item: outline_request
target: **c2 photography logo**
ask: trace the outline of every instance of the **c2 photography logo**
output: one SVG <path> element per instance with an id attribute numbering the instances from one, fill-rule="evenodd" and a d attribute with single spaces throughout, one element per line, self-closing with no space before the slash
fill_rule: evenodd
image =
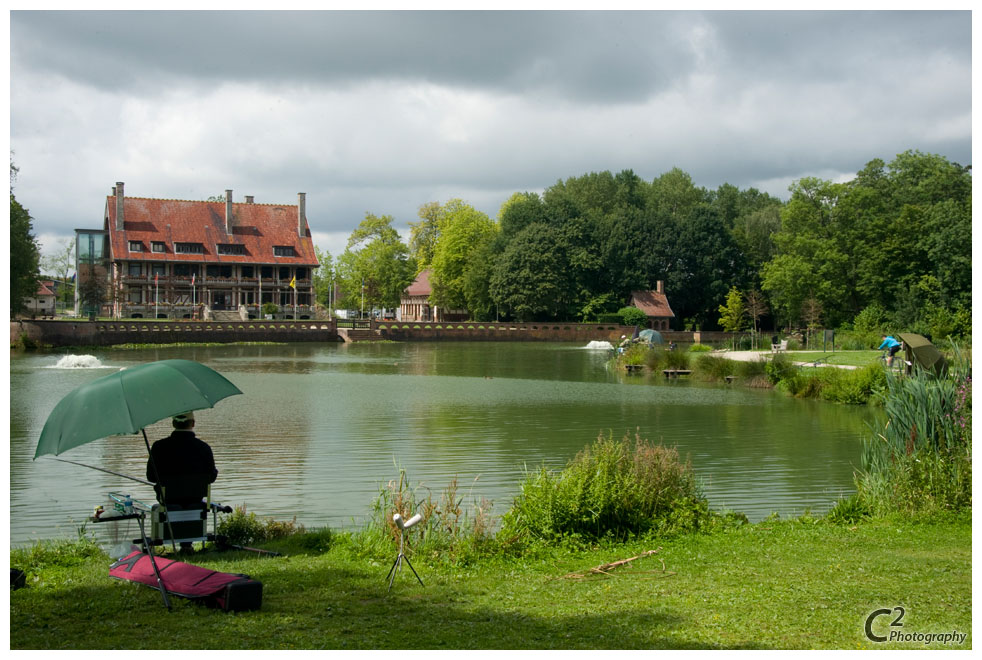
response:
<path id="1" fill-rule="evenodd" d="M 870 613 L 866 619 L 864 631 L 867 638 L 876 643 L 894 642 L 950 645 L 962 645 L 967 637 L 967 633 L 961 633 L 956 630 L 945 632 L 922 632 L 905 629 L 903 621 L 907 611 L 902 607 L 898 607 L 878 609 Z M 883 624 L 889 620 L 888 630 L 883 631 Z"/>

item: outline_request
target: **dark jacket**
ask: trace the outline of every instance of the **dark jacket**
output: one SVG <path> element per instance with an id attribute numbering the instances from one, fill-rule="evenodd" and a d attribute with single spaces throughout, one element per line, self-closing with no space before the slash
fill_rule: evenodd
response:
<path id="1" fill-rule="evenodd" d="M 151 448 L 147 468 L 147 479 L 155 483 L 155 489 L 159 497 L 161 493 L 160 486 L 165 486 L 167 495 L 167 502 L 173 504 L 186 505 L 199 503 L 207 494 L 207 486 L 216 480 L 218 474 L 210 446 L 198 438 L 192 430 L 174 430 L 170 436 L 157 441 Z"/>

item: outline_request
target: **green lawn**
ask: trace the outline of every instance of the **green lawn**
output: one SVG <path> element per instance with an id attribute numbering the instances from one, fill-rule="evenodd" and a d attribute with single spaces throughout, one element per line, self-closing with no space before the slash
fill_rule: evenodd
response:
<path id="1" fill-rule="evenodd" d="M 795 362 L 807 362 L 812 363 L 820 359 L 822 364 L 858 366 L 862 367 L 878 361 L 882 352 L 873 350 L 858 350 L 854 351 L 838 351 L 834 352 L 810 351 L 786 351 L 788 358 Z M 767 351 L 763 353 L 769 355 Z"/>
<path id="2" fill-rule="evenodd" d="M 838 526 L 815 520 L 767 521 L 730 530 L 578 551 L 543 549 L 522 558 L 489 558 L 461 567 L 437 558 L 410 556 L 426 587 L 405 567 L 388 596 L 386 577 L 393 557 L 360 558 L 352 536 L 341 536 L 327 552 L 274 558 L 214 553 L 197 554 L 193 562 L 225 571 L 247 573 L 265 584 L 262 610 L 230 615 L 179 599 L 167 614 L 157 591 L 108 578 L 106 557 L 82 559 L 68 567 L 50 566 L 30 575 L 28 588 L 10 593 L 10 645 L 12 649 L 97 648 L 140 649 L 248 648 L 257 649 L 484 649 L 897 648 L 924 648 L 924 644 L 873 643 L 864 634 L 865 619 L 876 609 L 905 607 L 904 632 L 938 633 L 954 631 L 970 634 L 963 644 L 946 648 L 971 648 L 971 523 L 968 516 L 946 523 L 919 523 L 901 519 Z M 602 575 L 577 580 L 563 576 L 661 547 L 658 553 Z M 873 631 L 883 635 L 893 617 L 882 616 Z M 12 550 L 12 567 L 26 558 Z"/>

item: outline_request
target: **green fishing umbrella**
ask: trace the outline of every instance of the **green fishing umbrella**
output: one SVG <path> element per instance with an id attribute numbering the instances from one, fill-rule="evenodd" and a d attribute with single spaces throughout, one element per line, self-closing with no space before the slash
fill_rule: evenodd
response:
<path id="1" fill-rule="evenodd" d="M 95 440 L 110 436 L 139 433 L 148 425 L 184 412 L 212 407 L 224 398 L 242 393 L 238 388 L 213 369 L 194 361 L 174 359 L 154 362 L 124 369 L 81 386 L 64 397 L 54 408 L 44 424 L 34 458 L 47 454 L 56 455 Z"/>
<path id="2" fill-rule="evenodd" d="M 921 368 L 940 376 L 945 367 L 945 360 L 943 354 L 933 345 L 931 341 L 921 335 L 913 333 L 903 333 L 898 335 L 904 344 L 906 361 L 910 364 L 917 363 Z"/>
<path id="3" fill-rule="evenodd" d="M 658 331 L 651 329 L 641 330 L 638 336 L 639 339 L 650 344 L 662 344 L 663 340 L 662 336 Z"/>

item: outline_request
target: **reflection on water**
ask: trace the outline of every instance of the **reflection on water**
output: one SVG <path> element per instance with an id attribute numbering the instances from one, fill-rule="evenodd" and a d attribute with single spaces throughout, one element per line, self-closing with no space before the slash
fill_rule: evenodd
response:
<path id="1" fill-rule="evenodd" d="M 257 514 L 296 519 L 308 526 L 349 526 L 365 519 L 380 485 L 398 476 L 399 468 L 437 495 L 457 475 L 467 503 L 487 496 L 499 514 L 508 509 L 526 468 L 560 467 L 600 433 L 634 433 L 678 447 L 691 461 L 714 508 L 742 511 L 755 520 L 777 511 L 783 515 L 826 510 L 837 497 L 851 491 L 865 410 L 786 398 L 772 392 L 621 375 L 605 369 L 606 353 L 568 344 L 462 342 L 210 347 L 97 352 L 93 357 L 116 368 L 167 358 L 196 359 L 220 371 L 244 392 L 198 414 L 196 430 L 213 447 L 220 473 L 212 493 L 217 502 L 245 505 Z M 127 490 L 140 500 L 153 498 L 149 488 L 114 476 L 46 459 L 31 461 L 42 425 L 57 401 L 75 387 L 107 373 L 102 369 L 45 369 L 61 359 L 53 355 L 11 355 L 11 541 L 75 534 L 75 527 L 110 490 Z M 70 451 L 66 458 L 141 478 L 145 474 L 146 449 L 140 436 L 107 438 Z M 147 429 L 151 441 L 170 433 L 167 420 Z"/>

